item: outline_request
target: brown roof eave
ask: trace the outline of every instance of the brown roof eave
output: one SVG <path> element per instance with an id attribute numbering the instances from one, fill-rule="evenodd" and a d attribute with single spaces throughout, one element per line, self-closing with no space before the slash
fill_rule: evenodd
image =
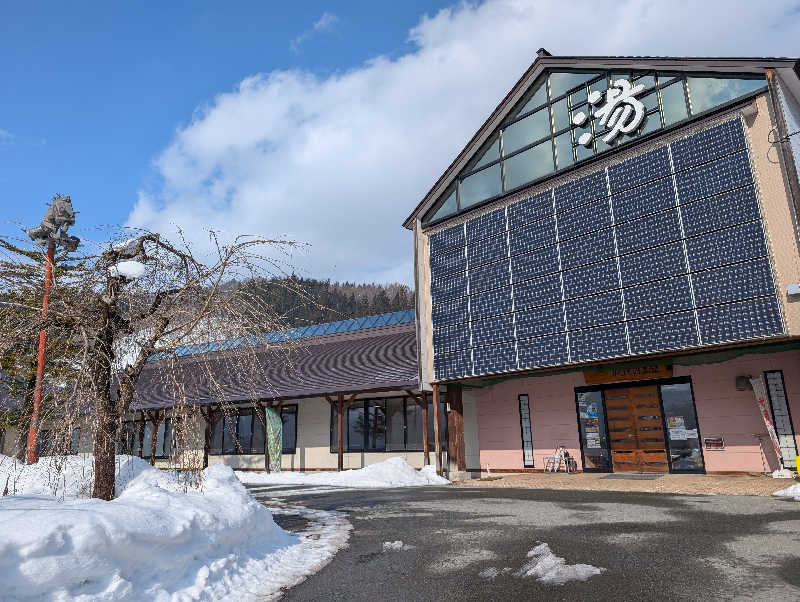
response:
<path id="1" fill-rule="evenodd" d="M 793 68 L 796 73 L 800 72 L 800 59 L 787 57 L 655 57 L 641 56 L 631 57 L 575 56 L 538 56 L 473 136 L 404 222 L 403 226 L 408 229 L 413 229 L 415 220 L 431 202 L 437 199 L 473 154 L 473 149 L 478 148 L 495 129 L 502 119 L 521 96 L 541 73 L 545 68 L 567 67 L 578 69 L 628 67 L 643 69 L 650 68 L 678 68 L 686 70 L 735 72 L 739 71 L 750 72 L 756 69 L 787 67 Z"/>

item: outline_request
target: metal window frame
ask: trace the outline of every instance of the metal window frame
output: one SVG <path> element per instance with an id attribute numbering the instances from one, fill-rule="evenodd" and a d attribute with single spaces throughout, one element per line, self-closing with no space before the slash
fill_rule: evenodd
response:
<path id="1" fill-rule="evenodd" d="M 533 443 L 532 420 L 532 412 L 529 394 L 524 393 L 522 394 L 518 394 L 518 409 L 520 420 L 520 428 L 523 462 L 523 466 L 526 468 L 535 468 L 535 457 Z M 531 456 L 531 460 L 530 464 L 525 462 L 525 434 L 521 406 L 523 396 L 528 406 L 528 427 L 530 434 Z"/>
<path id="2" fill-rule="evenodd" d="M 548 70 L 542 74 L 547 88 L 547 102 L 502 122 L 498 127 L 498 135 L 500 142 L 500 158 L 477 168 L 461 171 L 447 190 L 455 185 L 456 199 L 456 211 L 436 219 L 430 219 L 449 196 L 445 192 L 422 217 L 422 224 L 427 228 L 482 206 L 558 175 L 605 157 L 622 146 L 627 147 L 672 131 L 695 121 L 712 115 L 769 91 L 765 76 L 760 73 L 733 73 L 698 71 L 694 72 L 684 71 L 670 77 L 662 82 L 657 70 L 639 70 L 633 69 L 626 71 L 606 69 L 599 75 L 550 100 L 550 74 L 559 70 Z M 579 160 L 575 151 L 577 143 L 572 136 L 573 164 L 559 169 L 557 163 L 555 146 L 551 148 L 554 164 L 554 170 L 543 176 L 512 189 L 505 190 L 505 171 L 503 162 L 548 140 L 553 144 L 557 137 L 576 128 L 572 125 L 557 131 L 553 131 L 553 104 L 604 79 L 608 82 L 611 74 L 621 75 L 626 72 L 633 81 L 649 75 L 656 77 L 656 85 L 646 93 L 656 92 L 659 108 L 646 114 L 658 112 L 661 119 L 661 127 L 642 136 L 640 128 L 635 137 L 622 143 L 617 142 L 610 148 L 600 151 L 595 148 L 593 155 Z M 719 79 L 764 79 L 763 86 L 747 94 L 696 114 L 692 112 L 688 77 L 711 77 Z M 506 127 L 523 119 L 544 108 L 548 108 L 551 133 L 504 156 L 503 131 Z M 499 163 L 501 164 L 501 193 L 467 207 L 461 208 L 460 181 Z M 663 109 L 661 90 L 679 81 L 682 85 L 687 117 L 668 126 L 664 126 Z M 584 107 L 588 100 L 569 107 L 570 111 Z M 524 96 L 517 104 L 523 106 L 529 98 Z M 592 73 L 596 70 L 574 71 Z M 671 75 L 670 71 L 660 71 L 666 75 Z M 604 130 L 595 137 L 608 131 Z"/>
<path id="3" fill-rule="evenodd" d="M 294 417 L 294 439 L 290 448 L 286 448 L 286 442 L 283 437 L 283 427 L 282 430 L 282 454 L 287 454 L 291 455 L 296 453 L 297 443 L 297 428 L 299 409 L 299 404 L 295 403 L 296 404 L 290 404 L 282 405 L 280 409 L 280 417 L 283 422 L 284 411 L 289 408 L 293 408 L 293 412 L 285 412 L 288 414 L 292 414 Z M 265 438 L 266 436 L 266 424 L 265 427 Z"/>

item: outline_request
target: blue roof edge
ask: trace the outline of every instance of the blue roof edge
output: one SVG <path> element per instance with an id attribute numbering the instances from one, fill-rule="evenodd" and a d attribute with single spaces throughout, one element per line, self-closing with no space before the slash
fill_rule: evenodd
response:
<path id="1" fill-rule="evenodd" d="M 415 309 L 408 309 L 399 311 L 331 322 L 310 325 L 290 328 L 284 331 L 267 332 L 257 337 L 249 337 L 253 344 L 264 344 L 319 337 L 346 332 L 353 332 L 400 324 L 411 323 L 415 321 Z M 149 357 L 150 361 L 166 358 L 173 354 L 182 357 L 216 351 L 233 349 L 245 343 L 245 337 L 240 338 L 217 341 L 208 343 L 192 344 L 177 347 L 167 352 L 160 352 Z"/>

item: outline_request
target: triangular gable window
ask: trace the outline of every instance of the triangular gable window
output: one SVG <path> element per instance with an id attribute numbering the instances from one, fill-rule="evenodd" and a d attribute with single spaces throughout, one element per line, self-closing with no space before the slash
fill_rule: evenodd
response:
<path id="1" fill-rule="evenodd" d="M 764 89 L 766 82 L 762 74 L 726 76 L 722 74 L 702 75 L 674 72 L 608 70 L 591 72 L 563 71 L 546 73 L 535 82 L 498 129 L 434 207 L 422 220 L 426 225 L 528 185 L 551 174 L 630 142 L 641 136 L 663 129 Z M 641 117 L 629 131 L 616 131 L 602 118 L 608 92 L 621 79 L 635 91 L 633 95 L 642 105 Z"/>

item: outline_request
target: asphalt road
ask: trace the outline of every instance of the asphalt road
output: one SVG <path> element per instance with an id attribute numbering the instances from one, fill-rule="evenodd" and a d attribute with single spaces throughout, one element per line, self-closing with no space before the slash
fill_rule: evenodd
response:
<path id="1" fill-rule="evenodd" d="M 450 487 L 366 490 L 288 487 L 281 490 L 252 490 L 265 504 L 297 505 L 346 513 L 353 526 L 348 546 L 339 551 L 329 565 L 285 593 L 285 600 L 366 600 L 373 601 L 403 600 L 800 600 L 800 503 L 764 497 L 724 496 L 692 496 L 580 491 Z M 564 558 L 567 564 L 586 563 L 606 570 L 586 580 L 553 585 L 514 575 L 528 559 L 525 554 L 540 542 L 547 543 L 554 554 Z M 407 549 L 384 550 L 383 543 L 401 540 Z M 501 574 L 491 579 L 479 574 L 494 566 Z M 302 520 L 285 524 L 288 529 L 302 531 Z"/>

